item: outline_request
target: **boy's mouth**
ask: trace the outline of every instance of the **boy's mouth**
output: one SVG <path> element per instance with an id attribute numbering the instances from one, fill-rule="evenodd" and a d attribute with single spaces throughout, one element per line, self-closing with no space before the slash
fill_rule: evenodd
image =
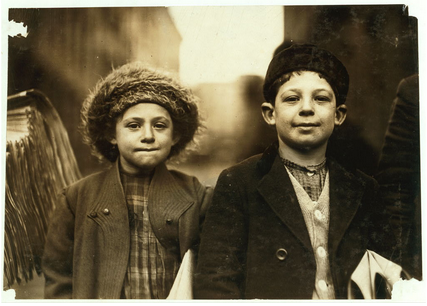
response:
<path id="1" fill-rule="evenodd" d="M 298 124 L 294 124 L 295 127 L 316 127 L 321 125 L 317 123 L 300 123 Z"/>
<path id="2" fill-rule="evenodd" d="M 158 150 L 157 148 L 138 148 L 136 149 L 135 150 L 135 151 L 142 152 L 150 152 Z"/>

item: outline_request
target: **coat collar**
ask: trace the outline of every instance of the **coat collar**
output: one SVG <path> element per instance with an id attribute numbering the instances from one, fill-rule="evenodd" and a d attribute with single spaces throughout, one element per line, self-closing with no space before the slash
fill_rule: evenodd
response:
<path id="1" fill-rule="evenodd" d="M 180 217 L 197 201 L 197 195 L 191 193 L 191 188 L 187 188 L 180 180 L 167 169 L 166 165 L 162 163 L 155 170 L 151 182 L 148 195 L 149 200 L 148 207 L 150 214 L 150 221 L 153 230 L 156 236 L 163 245 L 172 245 L 165 237 L 175 237 L 177 228 L 173 225 L 178 225 L 179 230 L 183 226 L 180 221 Z M 124 193 L 120 177 L 119 163 L 115 162 L 107 172 L 101 192 L 100 200 L 95 204 L 96 210 L 101 210 L 107 207 L 112 211 L 111 216 L 116 216 L 117 221 L 122 222 L 119 224 L 128 224 L 128 211 Z M 179 237 L 185 240 L 188 237 Z"/>
<path id="2" fill-rule="evenodd" d="M 148 208 L 150 212 L 150 220 L 154 233 L 161 243 L 166 246 L 171 250 L 175 247 L 179 247 L 178 252 L 183 256 L 189 245 L 191 245 L 191 237 L 183 234 L 190 233 L 184 229 L 189 225 L 184 222 L 181 217 L 187 210 L 194 205 L 197 199 L 196 195 L 192 194 L 190 190 L 185 187 L 185 184 L 180 184 L 180 181 L 167 168 L 163 163 L 156 168 L 150 187 Z M 177 236 L 179 239 L 179 244 L 176 243 Z"/>
<path id="3" fill-rule="evenodd" d="M 149 201 L 150 219 L 152 223 L 157 223 L 166 218 L 178 218 L 194 203 L 195 197 L 180 184 L 167 168 L 165 164 L 163 163 L 156 167 L 151 182 L 148 195 Z M 101 193 L 101 197 L 96 206 L 103 205 L 107 202 L 116 209 L 118 204 L 121 207 L 126 207 L 126 201 L 120 177 L 119 162 L 116 161 L 111 168 L 107 171 L 106 176 Z"/>
<path id="4" fill-rule="evenodd" d="M 167 168 L 165 164 L 161 164 L 156 167 L 150 186 L 149 194 L 150 202 L 149 200 L 150 217 L 154 221 L 159 218 L 163 219 L 169 217 L 178 218 L 195 202 L 195 197 L 188 192 L 183 185 L 179 184 L 177 180 Z M 156 206 L 154 210 L 154 205 Z"/>
<path id="5" fill-rule="evenodd" d="M 103 179 L 99 196 L 99 200 L 95 204 L 94 209 L 106 208 L 110 210 L 115 209 L 115 210 L 120 209 L 124 211 L 123 209 L 126 208 L 126 203 L 123 188 L 121 183 L 119 170 L 118 167 L 118 162 L 115 162 L 105 173 L 104 179 Z M 127 208 L 126 211 L 127 214 Z"/>
<path id="6" fill-rule="evenodd" d="M 277 153 L 277 145 L 273 145 L 267 149 L 258 163 L 258 169 L 263 176 L 258 186 L 258 190 L 277 215 L 282 221 L 304 245 L 308 250 L 312 249 L 308 232 L 305 223 L 303 215 L 290 179 Z M 365 187 L 363 182 L 347 171 L 332 159 L 328 157 L 328 164 L 330 184 L 330 215 L 329 238 L 329 249 L 330 255 L 334 253 L 360 205 Z"/>
<path id="7" fill-rule="evenodd" d="M 289 177 L 283 166 L 281 161 L 277 154 L 268 172 L 260 181 L 257 189 L 276 214 L 282 221 L 303 244 L 308 250 L 312 250 L 309 236 L 298 200 Z M 265 169 L 269 165 L 261 158 L 261 166 Z"/>

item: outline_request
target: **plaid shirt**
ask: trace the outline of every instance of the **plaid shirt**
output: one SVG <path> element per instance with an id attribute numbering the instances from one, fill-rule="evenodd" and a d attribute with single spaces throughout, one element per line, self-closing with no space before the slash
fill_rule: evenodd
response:
<path id="1" fill-rule="evenodd" d="M 176 275 L 179 268 L 179 253 L 173 258 L 166 255 L 166 250 L 160 243 L 153 231 L 149 220 L 148 203 L 148 192 L 150 184 L 150 177 L 139 177 L 126 175 L 122 173 L 121 178 L 129 211 L 130 229 L 130 254 L 127 272 L 125 279 L 124 288 L 125 299 L 165 299 L 169 293 Z"/>
<path id="2" fill-rule="evenodd" d="M 317 165 L 309 166 L 301 166 L 290 161 L 282 158 L 282 162 L 304 189 L 313 201 L 317 201 L 321 195 L 324 185 L 327 172 L 326 163 L 326 159 L 321 163 Z"/>

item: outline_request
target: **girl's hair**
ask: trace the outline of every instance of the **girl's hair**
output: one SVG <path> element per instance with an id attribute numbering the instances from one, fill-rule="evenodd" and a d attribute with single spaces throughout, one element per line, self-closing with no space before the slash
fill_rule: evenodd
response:
<path id="1" fill-rule="evenodd" d="M 281 76 L 274 81 L 270 88 L 271 95 L 270 96 L 270 100 L 266 102 L 272 103 L 270 104 L 275 105 L 275 99 L 279 90 L 280 87 L 285 83 L 290 80 L 291 77 L 295 75 L 301 75 L 302 72 L 306 71 L 310 71 L 314 72 L 318 74 L 320 78 L 322 78 L 326 80 L 333 90 L 337 101 L 337 106 L 339 102 L 337 99 L 338 95 L 338 92 L 336 88 L 332 82 L 324 75 L 322 73 L 303 68 L 302 69 L 298 69 L 291 72 L 286 73 Z"/>
<path id="2" fill-rule="evenodd" d="M 169 113 L 173 122 L 174 136 L 179 134 L 180 140 L 172 147 L 168 158 L 178 155 L 193 139 L 196 132 L 201 125 L 198 109 L 198 100 L 189 89 L 185 88 L 166 72 L 150 68 L 140 62 L 128 63 L 114 70 L 104 79 L 99 80 L 95 87 L 83 103 L 81 111 L 81 129 L 83 136 L 83 141 L 90 146 L 93 154 L 101 160 L 107 159 L 111 162 L 115 161 L 119 155 L 117 147 L 109 143 L 115 133 L 116 119 L 132 106 L 137 104 L 146 102 L 155 103 L 165 108 Z"/>

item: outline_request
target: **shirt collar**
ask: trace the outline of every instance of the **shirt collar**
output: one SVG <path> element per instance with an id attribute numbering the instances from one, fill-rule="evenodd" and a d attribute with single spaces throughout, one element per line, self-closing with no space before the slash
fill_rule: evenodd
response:
<path id="1" fill-rule="evenodd" d="M 326 157 L 321 163 L 314 165 L 303 166 L 295 163 L 287 159 L 283 158 L 281 158 L 282 161 L 285 166 L 289 168 L 301 171 L 308 172 L 312 172 L 314 173 L 326 168 Z"/>

